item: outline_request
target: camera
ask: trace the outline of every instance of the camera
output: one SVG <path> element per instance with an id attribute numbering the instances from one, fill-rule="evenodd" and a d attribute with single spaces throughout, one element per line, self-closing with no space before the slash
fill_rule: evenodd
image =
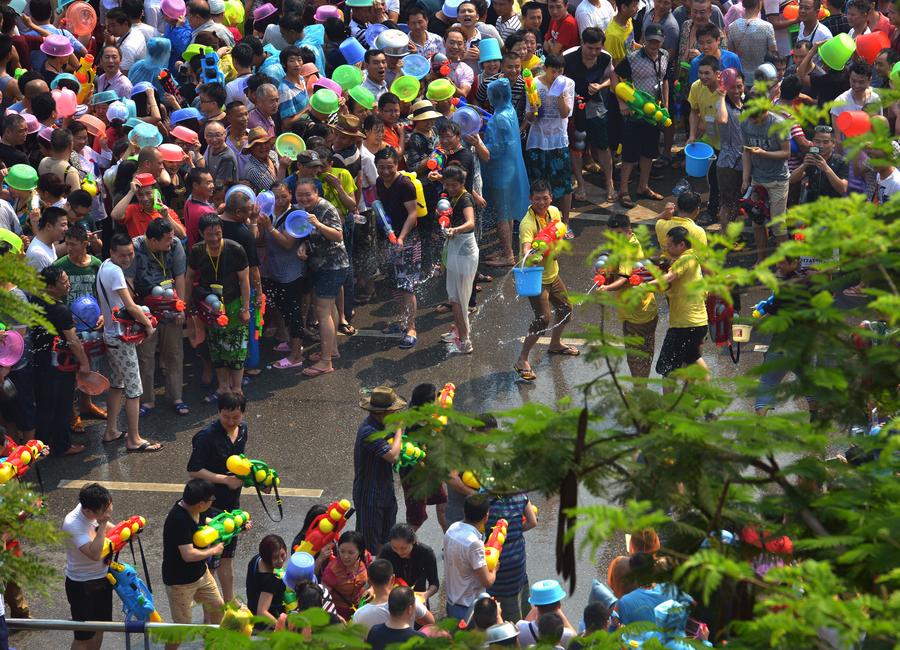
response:
<path id="1" fill-rule="evenodd" d="M 810 154 L 819 155 L 820 151 L 820 148 L 816 146 L 812 146 L 808 149 Z"/>

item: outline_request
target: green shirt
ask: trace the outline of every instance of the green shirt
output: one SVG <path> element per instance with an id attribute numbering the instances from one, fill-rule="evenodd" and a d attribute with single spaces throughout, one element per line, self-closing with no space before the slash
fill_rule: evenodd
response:
<path id="1" fill-rule="evenodd" d="M 71 289 L 66 299 L 66 304 L 69 305 L 77 298 L 86 295 L 97 297 L 96 290 L 96 277 L 102 261 L 91 255 L 89 257 L 89 262 L 87 266 L 78 266 L 67 255 L 53 262 L 53 265 L 60 268 L 66 272 L 70 279 Z"/>

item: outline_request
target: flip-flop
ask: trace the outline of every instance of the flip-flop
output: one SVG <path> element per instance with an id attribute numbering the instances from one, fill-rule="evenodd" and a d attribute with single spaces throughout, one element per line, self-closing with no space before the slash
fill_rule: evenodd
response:
<path id="1" fill-rule="evenodd" d="M 532 369 L 519 368 L 517 365 L 514 365 L 514 369 L 518 374 L 520 378 L 525 381 L 533 381 L 536 379 L 536 375 Z"/>
<path id="2" fill-rule="evenodd" d="M 285 357 L 273 363 L 271 366 L 274 369 L 281 369 L 283 370 L 297 368 L 301 368 L 303 365 L 303 361 L 301 360 L 297 362 L 292 362 L 286 357 Z"/>
<path id="3" fill-rule="evenodd" d="M 618 198 L 618 203 L 622 206 L 629 209 L 636 207 L 634 201 L 631 196 L 625 194 L 621 194 Z"/>
<path id="4" fill-rule="evenodd" d="M 322 357 L 321 356 L 321 352 L 315 352 L 309 355 L 309 360 L 315 363 L 320 361 Z M 341 357 L 339 353 L 331 356 L 331 359 L 340 359 Z"/>
<path id="5" fill-rule="evenodd" d="M 349 323 L 342 323 L 338 325 L 338 331 L 342 333 L 347 336 L 354 336 L 357 332 L 356 328 L 355 328 Z"/>
<path id="6" fill-rule="evenodd" d="M 105 445 L 120 441 L 127 437 L 127 432 L 122 431 L 119 435 L 114 438 L 109 440 L 101 439 L 101 443 Z"/>
<path id="7" fill-rule="evenodd" d="M 139 447 L 135 448 L 126 448 L 126 453 L 154 453 L 162 450 L 164 446 L 158 443 L 152 443 L 148 441 L 144 441 Z"/>
<path id="8" fill-rule="evenodd" d="M 219 396 L 218 392 L 214 392 L 203 398 L 204 403 L 210 404 L 217 403 Z"/>
<path id="9" fill-rule="evenodd" d="M 156 407 L 150 406 L 140 405 L 139 410 L 139 416 L 144 417 L 153 411 Z"/>
<path id="10" fill-rule="evenodd" d="M 290 344 L 286 341 L 281 342 L 273 348 L 273 351 L 277 352 L 281 352 L 283 353 L 291 351 Z"/>
<path id="11" fill-rule="evenodd" d="M 327 369 L 323 369 L 312 367 L 308 367 L 302 371 L 302 374 L 308 377 L 315 377 L 333 372 L 334 372 L 334 368 Z"/>
<path id="12" fill-rule="evenodd" d="M 406 334 L 403 338 L 399 344 L 399 349 L 409 349 L 415 346 L 417 342 L 417 338 L 418 337 Z"/>
<path id="13" fill-rule="evenodd" d="M 554 349 L 549 349 L 547 353 L 553 355 L 570 356 L 575 357 L 580 355 L 580 351 L 578 349 L 571 346 L 563 346 L 562 348 Z"/>
<path id="14" fill-rule="evenodd" d="M 180 402 L 173 405 L 175 412 L 180 416 L 185 416 L 189 414 L 190 410 L 188 406 L 185 402 Z"/>
<path id="15" fill-rule="evenodd" d="M 485 283 L 489 283 L 493 281 L 493 277 L 485 274 L 478 273 L 476 276 L 476 281 L 479 282 Z"/>
<path id="16" fill-rule="evenodd" d="M 648 189 L 648 190 L 636 194 L 638 199 L 644 199 L 649 200 L 660 201 L 664 199 L 663 195 L 660 194 L 652 190 Z"/>
<path id="17" fill-rule="evenodd" d="M 406 332 L 399 323 L 393 323 L 382 329 L 382 334 L 398 334 Z"/>

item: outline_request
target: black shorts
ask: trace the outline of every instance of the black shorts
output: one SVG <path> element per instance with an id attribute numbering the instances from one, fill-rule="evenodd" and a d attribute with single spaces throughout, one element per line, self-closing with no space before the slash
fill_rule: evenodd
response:
<path id="1" fill-rule="evenodd" d="M 70 580 L 67 576 L 65 583 L 65 591 L 70 606 L 72 621 L 112 621 L 112 600 L 113 587 L 105 577 L 83 582 Z M 78 631 L 74 633 L 76 640 L 86 641 L 92 639 L 96 632 L 90 631 Z"/>
<path id="2" fill-rule="evenodd" d="M 656 372 L 662 376 L 667 376 L 676 369 L 695 362 L 701 358 L 701 345 L 706 336 L 708 330 L 706 326 L 683 328 L 670 328 L 667 332 L 660 351 L 656 366 Z"/>
<path id="3" fill-rule="evenodd" d="M 635 121 L 631 119 L 625 119 L 622 143 L 622 161 L 629 163 L 638 163 L 641 158 L 656 158 L 659 154 L 659 142 L 660 130 L 655 126 L 643 121 Z"/>
<path id="4" fill-rule="evenodd" d="M 222 558 L 234 559 L 238 538 L 236 534 L 229 543 L 225 546 L 222 554 L 218 556 L 211 556 L 206 561 L 208 568 L 212 571 L 216 570 L 220 567 Z"/>

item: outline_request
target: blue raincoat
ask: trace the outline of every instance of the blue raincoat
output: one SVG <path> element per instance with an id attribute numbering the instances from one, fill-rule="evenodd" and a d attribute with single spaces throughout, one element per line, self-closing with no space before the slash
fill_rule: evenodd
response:
<path id="1" fill-rule="evenodd" d="M 158 79 L 160 71 L 167 68 L 169 62 L 172 45 L 168 38 L 156 37 L 147 40 L 147 58 L 135 62 L 130 69 L 127 76 L 133 85 L 143 81 L 152 83 L 159 98 L 164 91 Z"/>
<path id="2" fill-rule="evenodd" d="M 490 82 L 487 89 L 488 99 L 494 111 L 485 128 L 483 141 L 490 152 L 490 160 L 482 163 L 483 193 L 488 205 L 500 220 L 521 220 L 529 207 L 529 185 L 522 152 L 518 118 L 512 103 L 511 87 L 508 79 L 502 77 Z"/>

